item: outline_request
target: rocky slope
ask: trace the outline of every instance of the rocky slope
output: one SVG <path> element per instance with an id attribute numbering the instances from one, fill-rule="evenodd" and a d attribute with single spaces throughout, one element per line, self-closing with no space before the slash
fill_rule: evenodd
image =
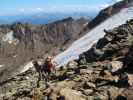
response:
<path id="1" fill-rule="evenodd" d="M 39 100 L 44 100 L 48 98 L 50 98 L 53 100 L 59 100 L 56 98 L 62 98 L 61 100 L 74 100 L 132 100 L 133 98 L 133 81 L 132 83 L 133 75 L 132 68 L 133 52 L 132 54 L 133 46 L 133 20 L 129 20 L 131 21 L 128 21 L 124 24 L 111 30 L 104 30 L 106 34 L 103 38 L 101 38 L 96 44 L 95 43 L 91 49 L 81 55 L 78 61 L 73 61 L 69 62 L 65 68 L 63 68 L 57 69 L 55 76 L 51 76 L 50 80 L 47 85 L 44 80 L 40 81 L 40 85 L 41 86 L 37 87 L 37 79 L 38 75 L 37 74 L 34 70 L 34 68 L 33 68 L 29 70 L 24 73 L 20 74 L 13 78 L 8 80 L 1 83 L 1 88 L 0 90 L 1 94 L 1 98 L 4 100 Z"/>
<path id="2" fill-rule="evenodd" d="M 120 58 L 125 57 L 125 56 L 128 51 L 128 50 L 132 44 L 133 34 L 132 19 L 131 21 L 127 21 L 127 23 L 120 26 L 119 27 L 112 30 L 105 30 L 103 31 L 107 34 L 102 38 L 95 44 L 93 46 L 91 49 L 79 56 L 82 56 L 80 57 L 84 56 L 86 60 L 86 62 L 99 61 L 99 60 L 102 61 L 106 59 L 106 60 L 108 59 L 109 60 L 113 60 L 113 58 Z"/>
<path id="3" fill-rule="evenodd" d="M 20 67 L 23 67 L 24 64 L 30 61 L 31 61 L 32 58 L 36 58 L 47 54 L 54 55 L 60 52 L 65 48 L 76 39 L 83 35 L 84 34 L 79 34 L 83 29 L 88 22 L 89 21 L 83 18 L 76 20 L 74 20 L 74 19 L 70 17 L 68 18 L 45 25 L 32 25 L 27 23 L 25 24 L 19 23 L 15 23 L 11 25 L 1 25 L 0 28 L 0 65 L 4 67 L 0 68 L 0 74 L 2 73 L 4 73 L 5 76 L 9 76 L 12 75 L 18 71 L 19 71 Z M 0 76 L 2 77 L 3 74 Z M 10 74 L 10 75 L 7 74 L 11 73 Z"/>

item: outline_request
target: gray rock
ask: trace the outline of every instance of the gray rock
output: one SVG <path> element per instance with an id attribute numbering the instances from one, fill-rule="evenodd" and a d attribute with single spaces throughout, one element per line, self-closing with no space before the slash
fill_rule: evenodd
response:
<path id="1" fill-rule="evenodd" d="M 85 89 L 96 88 L 96 85 L 93 83 L 89 82 L 85 82 L 83 85 L 84 90 Z"/>
<path id="2" fill-rule="evenodd" d="M 83 90 L 83 94 L 87 95 L 88 96 L 92 94 L 93 92 L 93 90 L 91 89 L 86 89 L 88 90 Z"/>

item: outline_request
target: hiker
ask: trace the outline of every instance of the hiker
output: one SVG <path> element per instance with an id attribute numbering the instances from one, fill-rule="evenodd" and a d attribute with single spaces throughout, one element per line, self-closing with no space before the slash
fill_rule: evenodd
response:
<path id="1" fill-rule="evenodd" d="M 41 65 L 40 66 L 36 60 L 35 60 L 32 62 L 34 66 L 36 71 L 38 72 L 40 80 L 42 78 Z"/>
<path id="2" fill-rule="evenodd" d="M 42 72 L 41 68 L 42 70 L 41 65 L 40 66 L 36 60 L 35 60 L 32 62 L 35 68 L 35 69 L 39 75 L 37 83 L 37 86 L 39 86 L 39 82 L 43 77 L 44 79 Z"/>
<path id="3" fill-rule="evenodd" d="M 43 65 L 42 64 L 43 68 L 42 69 L 46 76 L 47 79 L 48 77 L 48 75 L 49 77 L 51 73 L 54 74 L 52 72 L 56 71 L 55 70 L 55 65 L 52 61 L 52 57 L 48 56 L 45 61 Z"/>

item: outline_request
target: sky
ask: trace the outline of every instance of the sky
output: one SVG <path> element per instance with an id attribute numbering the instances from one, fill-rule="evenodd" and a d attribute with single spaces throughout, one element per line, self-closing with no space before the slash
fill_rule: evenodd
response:
<path id="1" fill-rule="evenodd" d="M 0 15 L 4 15 L 17 14 L 25 13 L 25 14 L 41 12 L 67 12 L 82 11 L 86 12 L 93 11 L 97 11 L 110 5 L 111 4 L 113 3 L 111 2 L 117 1 L 121 1 L 119 0 L 0 0 Z"/>

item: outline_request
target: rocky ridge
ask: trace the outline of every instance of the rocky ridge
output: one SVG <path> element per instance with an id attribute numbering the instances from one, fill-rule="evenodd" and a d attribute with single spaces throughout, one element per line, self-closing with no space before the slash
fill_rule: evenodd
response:
<path id="1" fill-rule="evenodd" d="M 50 98 L 53 100 L 59 100 L 56 98 L 63 98 L 60 100 L 124 100 L 132 100 L 133 98 L 133 88 L 132 84 L 133 86 L 132 78 L 133 80 L 132 64 L 133 56 L 132 52 L 133 48 L 133 20 L 129 20 L 131 21 L 128 21 L 124 24 L 111 30 L 104 30 L 107 34 L 95 44 L 94 45 L 91 49 L 81 55 L 80 56 L 79 60 L 75 61 L 72 61 L 67 64 L 65 68 L 59 68 L 54 76 L 51 76 L 50 80 L 47 85 L 44 80 L 40 81 L 40 87 L 37 87 L 37 78 L 38 76 L 36 72 L 33 68 L 13 78 L 3 82 L 1 82 L 1 95 L 0 97 L 4 100 L 36 100 L 36 99 L 40 100 L 44 100 Z"/>
<path id="2" fill-rule="evenodd" d="M 127 7 L 129 5 L 131 5 L 129 4 L 133 1 L 131 0 L 123 0 L 113 5 L 106 8 L 101 11 L 100 12 L 94 19 L 90 21 L 91 22 L 87 25 L 86 29 L 91 29 L 95 27 L 100 24 L 107 19 L 121 11 L 122 9 Z"/>

